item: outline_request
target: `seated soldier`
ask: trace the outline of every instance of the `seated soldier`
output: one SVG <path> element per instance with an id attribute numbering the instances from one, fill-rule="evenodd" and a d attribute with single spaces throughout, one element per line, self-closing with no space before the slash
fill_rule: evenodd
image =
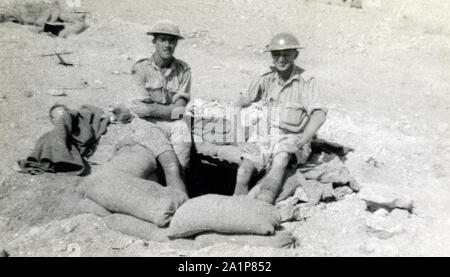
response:
<path id="1" fill-rule="evenodd" d="M 169 20 L 162 20 L 157 22 L 147 34 L 153 35 L 153 44 L 156 50 L 151 57 L 137 61 L 132 70 L 136 81 L 133 87 L 131 109 L 138 116 L 130 122 L 135 131 L 134 135 L 136 140 L 152 151 L 164 170 L 166 184 L 187 194 L 185 185 L 182 176 L 189 164 L 191 141 L 189 125 L 186 121 L 182 119 L 186 105 L 190 99 L 191 74 L 190 67 L 184 62 L 173 57 L 179 39 L 183 39 L 177 26 Z"/>
<path id="2" fill-rule="evenodd" d="M 260 102 L 267 108 L 265 133 L 259 135 L 259 140 L 240 144 L 243 153 L 242 162 L 238 170 L 234 195 L 245 194 L 249 193 L 248 187 L 250 179 L 255 170 L 266 170 L 266 174 L 257 186 L 258 190 L 250 191 L 253 197 L 273 204 L 281 189 L 286 167 L 294 156 L 298 163 L 304 163 L 309 155 L 310 151 L 310 142 L 314 135 L 326 120 L 326 110 L 319 104 L 317 92 L 314 85 L 314 79 L 305 81 L 301 75 L 304 71 L 294 63 L 299 53 L 297 49 L 301 48 L 298 41 L 293 35 L 286 33 L 280 33 L 273 37 L 266 51 L 270 51 L 273 59 L 273 66 L 269 72 L 261 76 L 251 84 L 246 94 L 242 95 L 236 103 L 238 109 L 248 106 L 253 102 Z"/>

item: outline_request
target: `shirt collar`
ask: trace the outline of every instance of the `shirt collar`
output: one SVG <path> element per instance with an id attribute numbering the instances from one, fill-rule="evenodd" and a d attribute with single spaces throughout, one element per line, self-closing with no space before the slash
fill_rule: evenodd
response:
<path id="1" fill-rule="evenodd" d="M 172 73 L 170 72 L 175 72 L 176 66 L 176 58 L 174 57 L 171 62 L 168 68 L 165 73 L 165 76 L 168 76 Z M 149 59 L 149 63 L 151 66 L 159 71 L 161 71 L 161 68 L 157 65 L 156 64 L 154 60 L 154 56 L 152 54 L 151 57 Z"/>
<path id="2" fill-rule="evenodd" d="M 283 87 L 289 84 L 295 80 L 300 80 L 301 74 L 305 71 L 296 65 L 294 65 L 294 67 L 292 71 L 290 76 L 283 86 Z M 272 79 L 270 80 L 275 81 L 279 82 L 278 81 L 278 75 L 275 68 L 276 67 L 270 66 L 271 71 L 273 72 Z"/>

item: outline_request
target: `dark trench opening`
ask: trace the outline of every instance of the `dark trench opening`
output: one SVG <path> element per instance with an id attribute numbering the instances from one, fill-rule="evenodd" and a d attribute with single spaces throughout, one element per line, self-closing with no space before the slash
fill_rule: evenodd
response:
<path id="1" fill-rule="evenodd" d="M 212 157 L 204 156 L 197 153 L 194 145 L 191 151 L 190 166 L 187 172 L 185 172 L 185 180 L 189 198 L 200 196 L 206 194 L 210 194 L 233 195 L 236 181 L 236 177 L 238 166 L 239 165 L 225 161 L 218 160 Z M 331 158 L 335 155 L 344 160 L 347 153 L 352 150 L 340 145 L 320 140 L 314 140 L 311 145 L 312 151 L 308 162 L 316 162 L 316 160 L 321 153 L 333 154 L 329 156 Z M 249 185 L 250 190 L 263 176 L 264 171 L 253 175 Z M 157 170 L 157 175 L 161 184 L 165 185 L 164 174 L 160 165 L 158 163 Z"/>

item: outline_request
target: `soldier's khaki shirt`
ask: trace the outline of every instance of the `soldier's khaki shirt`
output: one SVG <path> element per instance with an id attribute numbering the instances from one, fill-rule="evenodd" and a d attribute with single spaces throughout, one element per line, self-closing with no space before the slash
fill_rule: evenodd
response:
<path id="1" fill-rule="evenodd" d="M 322 110 L 327 112 L 320 95 L 314 77 L 305 82 L 302 76 L 304 70 L 297 66 L 295 66 L 289 79 L 282 85 L 280 85 L 278 75 L 273 67 L 267 72 L 251 83 L 247 91 L 243 95 L 245 105 L 249 105 L 253 102 L 260 102 L 271 109 L 270 116 L 270 122 L 272 126 L 285 131 L 284 133 L 300 133 L 306 124 L 311 114 L 314 110 Z"/>
<path id="2" fill-rule="evenodd" d="M 161 70 L 155 63 L 153 57 L 139 60 L 132 68 L 132 74 L 135 74 L 137 81 L 137 85 L 145 88 L 147 95 L 140 95 L 141 101 L 144 98 L 150 98 L 155 103 L 168 105 L 176 102 L 179 98 L 184 98 L 188 103 L 190 99 L 191 77 L 191 70 L 187 63 L 174 58 L 170 65 L 167 69 Z"/>

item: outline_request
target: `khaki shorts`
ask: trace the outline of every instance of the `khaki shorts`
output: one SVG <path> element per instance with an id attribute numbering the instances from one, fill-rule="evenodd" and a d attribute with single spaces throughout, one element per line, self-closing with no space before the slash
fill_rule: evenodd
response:
<path id="1" fill-rule="evenodd" d="M 137 142 L 143 145 L 152 151 L 156 158 L 161 154 L 167 151 L 174 151 L 182 167 L 188 167 L 190 158 L 190 152 L 192 143 L 190 130 L 188 125 L 184 120 L 168 121 L 149 121 L 139 118 L 134 118 L 130 125 L 133 131 L 133 139 Z"/>
<path id="2" fill-rule="evenodd" d="M 298 165 L 305 164 L 311 153 L 311 144 L 307 143 L 300 149 L 295 146 L 295 135 L 271 135 L 248 143 L 250 147 L 241 148 L 242 153 L 241 158 L 247 159 L 253 162 L 258 171 L 267 170 L 271 167 L 274 156 L 280 153 L 285 152 L 294 155 L 296 159 L 295 163 Z"/>

